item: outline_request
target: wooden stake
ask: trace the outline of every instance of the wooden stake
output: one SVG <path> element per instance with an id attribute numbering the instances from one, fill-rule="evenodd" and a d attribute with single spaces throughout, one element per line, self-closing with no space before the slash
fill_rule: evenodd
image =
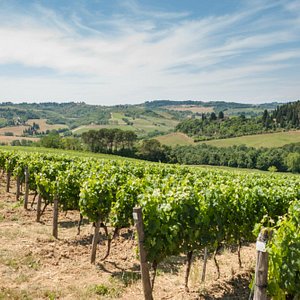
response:
<path id="1" fill-rule="evenodd" d="M 221 247 L 221 244 L 218 243 L 217 247 L 214 253 L 213 260 L 214 258 L 215 265 L 217 269 L 217 273 L 218 275 L 217 279 L 221 278 L 220 277 L 220 268 L 218 262 L 216 258 L 217 254 Z"/>
<path id="2" fill-rule="evenodd" d="M 41 201 L 42 199 L 40 193 L 38 196 L 37 205 L 37 209 L 36 222 L 40 222 L 41 212 Z"/>
<path id="3" fill-rule="evenodd" d="M 189 277 L 191 268 L 192 260 L 193 251 L 190 251 L 187 253 L 186 266 L 185 283 L 185 290 L 188 292 L 189 291 L 188 284 Z"/>
<path id="4" fill-rule="evenodd" d="M 207 247 L 205 247 L 204 250 L 204 254 L 203 265 L 202 274 L 201 281 L 202 283 L 205 282 L 206 272 L 207 261 L 208 255 Z"/>
<path id="5" fill-rule="evenodd" d="M 55 197 L 53 203 L 54 204 L 53 207 L 53 228 L 52 233 L 53 235 L 57 240 L 58 236 L 58 199 L 59 198 Z"/>
<path id="6" fill-rule="evenodd" d="M 10 190 L 10 185 L 11 173 L 9 170 L 7 173 L 6 188 L 6 192 L 9 192 Z"/>
<path id="7" fill-rule="evenodd" d="M 242 246 L 241 239 L 239 239 L 238 244 L 238 249 L 237 253 L 238 251 L 238 256 L 239 268 L 242 268 L 241 253 L 241 248 Z"/>
<path id="8" fill-rule="evenodd" d="M 96 257 L 96 253 L 97 247 L 99 240 L 99 232 L 101 224 L 101 219 L 100 219 L 95 223 L 94 234 L 92 244 L 91 261 L 92 264 L 95 264 Z"/>
<path id="9" fill-rule="evenodd" d="M 153 300 L 152 291 L 149 273 L 149 266 L 147 262 L 147 254 L 144 248 L 144 229 L 143 220 L 142 209 L 139 207 L 135 207 L 133 210 L 133 216 L 135 223 L 138 235 L 139 254 L 140 256 L 140 264 L 141 270 L 142 280 L 144 295 L 144 299 L 147 300 Z"/>
<path id="10" fill-rule="evenodd" d="M 25 170 L 25 188 L 24 203 L 24 209 L 28 210 L 28 204 L 29 188 L 29 174 L 28 167 L 26 167 Z"/>
<path id="11" fill-rule="evenodd" d="M 262 229 L 258 237 L 256 245 L 257 253 L 257 258 L 255 274 L 255 283 L 254 300 L 267 300 L 267 289 L 268 269 L 268 254 L 266 251 L 266 244 L 268 240 L 270 237 L 270 233 L 268 229 Z"/>
<path id="12" fill-rule="evenodd" d="M 20 178 L 21 177 L 17 176 L 16 181 L 16 201 L 18 201 L 20 197 Z"/>

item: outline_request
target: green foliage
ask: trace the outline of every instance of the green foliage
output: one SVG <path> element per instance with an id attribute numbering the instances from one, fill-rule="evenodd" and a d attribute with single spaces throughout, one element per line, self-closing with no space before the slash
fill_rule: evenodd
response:
<path id="1" fill-rule="evenodd" d="M 51 148 L 60 148 L 61 142 L 59 134 L 55 132 L 53 132 L 46 136 L 43 136 L 40 140 L 40 144 L 42 147 Z"/>
<path id="2" fill-rule="evenodd" d="M 202 114 L 202 119 L 194 118 L 185 119 L 176 126 L 176 130 L 195 138 L 196 141 L 200 141 L 214 139 L 227 138 L 253 134 L 257 134 L 270 131 L 275 131 L 284 128 L 288 129 L 295 128 L 300 128 L 300 101 L 286 104 L 277 107 L 277 108 L 271 115 L 266 108 L 261 116 L 246 118 L 244 114 L 242 114 L 238 117 L 228 117 L 224 118 L 224 114 L 220 111 L 217 118 L 216 114 L 213 112 L 207 116 L 208 115 Z"/>
<path id="3" fill-rule="evenodd" d="M 270 166 L 268 169 L 268 171 L 273 173 L 278 171 L 278 169 L 274 166 Z"/>
<path id="4" fill-rule="evenodd" d="M 253 241 L 255 237 L 252 231 L 256 224 L 269 218 L 278 223 L 270 254 L 274 277 L 270 287 L 294 295 L 299 289 L 299 222 L 300 178 L 296 176 L 286 176 L 278 174 L 264 174 L 236 173 L 224 171 L 138 162 L 103 160 L 62 155 L 0 151 L 0 167 L 16 175 L 21 175 L 25 167 L 28 167 L 33 187 L 42 195 L 46 202 L 51 203 L 56 196 L 62 209 L 76 209 L 93 221 L 99 221 L 117 228 L 128 227 L 133 224 L 132 213 L 133 207 L 137 205 L 143 209 L 145 239 L 144 243 L 147 253 L 147 260 L 151 263 L 158 263 L 170 256 L 201 249 L 205 247 L 216 248 L 218 244 L 230 245 L 237 244 L 241 241 Z M 100 287 L 98 293 L 109 293 L 105 287 Z M 26 263 L 35 267 L 31 259 Z M 289 215 L 281 219 L 289 210 Z M 293 201 L 293 206 L 289 207 Z"/>
<path id="5" fill-rule="evenodd" d="M 282 128 L 299 128 L 300 124 L 300 100 L 298 100 L 298 101 L 279 106 L 275 109 L 272 115 L 272 119 L 274 120 L 275 118 L 276 122 L 276 125 Z"/>
<path id="6" fill-rule="evenodd" d="M 247 147 L 243 145 L 227 147 L 217 147 L 205 144 L 200 144 L 193 146 L 178 146 L 168 151 L 167 152 L 167 157 L 169 162 L 177 162 L 182 164 L 199 165 L 212 165 L 254 169 L 277 171 L 286 172 L 284 171 L 300 172 L 300 150 L 299 143 L 292 144 L 279 148 L 261 148 L 257 149 L 252 147 Z"/>
<path id="7" fill-rule="evenodd" d="M 129 130 L 125 131 L 120 129 L 108 129 L 104 128 L 97 131 L 91 130 L 82 134 L 82 139 L 89 147 L 92 152 L 109 153 L 116 153 L 128 150 L 132 150 L 133 145 L 137 138 L 137 135 L 133 131 Z"/>
<path id="8" fill-rule="evenodd" d="M 167 148 L 166 146 L 162 146 L 160 142 L 158 140 L 154 139 L 151 139 L 147 140 L 143 140 L 141 144 L 138 149 L 138 154 L 137 154 L 140 158 L 152 161 L 160 161 L 165 162 L 168 160 L 167 157 L 167 151 L 166 153 Z"/>
<path id="9" fill-rule="evenodd" d="M 289 153 L 287 156 L 285 161 L 289 171 L 294 172 L 300 172 L 300 154 L 299 152 L 297 153 Z"/>
<path id="10" fill-rule="evenodd" d="M 287 299 L 288 295 L 290 299 L 299 299 L 296 297 L 300 297 L 300 226 L 299 228 L 300 220 L 300 206 L 299 201 L 295 201 L 291 206 L 287 215 L 280 219 L 276 225 L 274 234 L 269 246 L 270 261 L 269 264 L 269 276 L 268 285 L 269 291 L 275 300 Z"/>

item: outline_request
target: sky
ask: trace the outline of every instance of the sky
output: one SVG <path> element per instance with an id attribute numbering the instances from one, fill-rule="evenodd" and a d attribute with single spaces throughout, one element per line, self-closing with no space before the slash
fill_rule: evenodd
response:
<path id="1" fill-rule="evenodd" d="M 46 0 L 42 1 L 20 0 L 0 0 L 0 102 L 8 101 L 15 102 L 67 102 L 71 101 L 102 105 L 133 104 L 157 99 L 210 101 L 219 100 L 249 103 L 258 103 L 278 101 L 285 102 L 300 99 L 300 0 L 125 0 Z"/>

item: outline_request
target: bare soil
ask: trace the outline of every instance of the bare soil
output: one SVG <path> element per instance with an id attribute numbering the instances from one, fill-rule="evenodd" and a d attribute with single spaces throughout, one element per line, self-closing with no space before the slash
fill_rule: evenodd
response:
<path id="1" fill-rule="evenodd" d="M 59 240 L 54 239 L 51 235 L 52 227 L 52 207 L 47 208 L 40 223 L 35 222 L 35 204 L 26 211 L 22 208 L 22 202 L 15 201 L 15 187 L 13 181 L 10 194 L 5 192 L 4 175 L 0 180 L 0 299 L 117 299 L 143 299 L 143 294 L 136 249 L 137 245 L 134 235 L 134 229 L 122 230 L 119 237 L 112 242 L 111 254 L 105 261 L 101 260 L 106 251 L 106 237 L 101 234 L 101 241 L 98 248 L 96 264 L 90 265 L 90 254 L 93 229 L 86 219 L 81 229 L 81 234 L 77 236 L 77 224 L 79 217 L 79 213 L 74 211 L 66 213 L 61 212 L 59 218 Z M 210 256 L 208 263 L 205 283 L 201 283 L 201 276 L 203 261 L 203 253 L 197 253 L 194 259 L 189 282 L 189 292 L 184 290 L 185 260 L 184 256 L 170 258 L 158 267 L 158 272 L 154 288 L 154 299 L 248 299 L 251 276 L 255 262 L 255 250 L 254 245 L 244 245 L 242 249 L 242 256 L 243 268 L 239 269 L 236 249 L 223 249 L 217 257 L 221 272 L 221 277 L 218 281 L 216 268 Z M 30 194 L 30 201 L 34 197 Z"/>

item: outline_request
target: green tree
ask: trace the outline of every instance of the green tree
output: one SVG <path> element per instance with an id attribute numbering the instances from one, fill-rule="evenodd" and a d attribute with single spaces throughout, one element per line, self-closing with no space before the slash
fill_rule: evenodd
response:
<path id="1" fill-rule="evenodd" d="M 61 144 L 61 139 L 58 133 L 56 132 L 51 132 L 50 134 L 41 138 L 40 141 L 41 146 L 48 148 L 60 148 Z"/>
<path id="2" fill-rule="evenodd" d="M 294 172 L 300 172 L 300 153 L 289 153 L 285 161 L 289 171 Z"/>
<path id="3" fill-rule="evenodd" d="M 154 139 L 150 139 L 148 140 L 144 140 L 142 143 L 142 144 L 139 149 L 139 156 L 144 159 L 152 161 L 164 161 L 166 160 L 166 156 L 164 147 L 162 147 L 160 142 L 158 140 Z"/>

